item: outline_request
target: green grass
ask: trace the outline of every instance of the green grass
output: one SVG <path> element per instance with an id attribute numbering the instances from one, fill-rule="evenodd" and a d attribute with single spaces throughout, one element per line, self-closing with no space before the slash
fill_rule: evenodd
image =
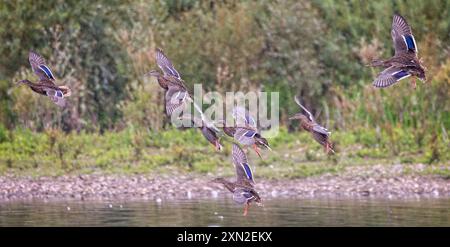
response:
<path id="1" fill-rule="evenodd" d="M 94 173 L 117 174 L 151 174 L 175 172 L 229 176 L 234 176 L 234 169 L 231 162 L 230 142 L 223 141 L 225 149 L 219 153 L 203 138 L 199 131 L 193 129 L 183 130 L 170 129 L 160 133 L 138 129 L 126 129 L 122 131 L 102 134 L 80 132 L 68 134 L 55 130 L 51 130 L 41 133 L 36 133 L 21 129 L 11 131 L 3 130 L 0 142 L 0 175 L 9 174 L 33 176 L 58 176 L 66 174 L 85 174 Z M 261 159 L 251 150 L 249 156 L 250 162 L 257 177 L 272 179 L 313 177 L 328 173 L 336 174 L 354 166 L 370 166 L 376 164 L 392 165 L 396 164 L 413 165 L 419 163 L 425 164 L 427 168 L 423 175 L 435 175 L 446 178 L 450 178 L 449 156 L 444 141 L 439 139 L 426 147 L 410 143 L 412 137 L 405 135 L 405 140 L 398 140 L 402 145 L 389 143 L 389 138 L 376 138 L 373 133 L 357 131 L 344 133 L 340 132 L 333 133 L 332 139 L 336 144 L 337 154 L 333 156 L 325 155 L 321 146 L 314 141 L 307 132 L 295 132 L 289 133 L 283 128 L 278 136 L 269 140 L 274 152 L 263 150 L 263 159 Z M 397 145 L 396 150 L 391 149 L 392 145 Z"/>

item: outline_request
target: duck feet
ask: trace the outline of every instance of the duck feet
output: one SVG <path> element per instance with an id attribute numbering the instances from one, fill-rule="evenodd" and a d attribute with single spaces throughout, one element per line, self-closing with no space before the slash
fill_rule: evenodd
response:
<path id="1" fill-rule="evenodd" d="M 335 152 L 332 147 L 332 144 L 328 142 L 325 144 L 325 151 L 327 155 L 331 153 L 331 154 L 335 154 Z"/>
<path id="2" fill-rule="evenodd" d="M 262 157 L 259 150 L 258 146 L 255 144 L 253 144 L 253 148 L 260 158 L 262 159 Z"/>
<path id="3" fill-rule="evenodd" d="M 416 89 L 416 80 L 413 78 L 411 78 L 411 85 L 414 90 Z"/>
<path id="4" fill-rule="evenodd" d="M 244 209 L 243 216 L 247 216 L 248 212 L 249 205 L 250 204 L 246 203 Z"/>

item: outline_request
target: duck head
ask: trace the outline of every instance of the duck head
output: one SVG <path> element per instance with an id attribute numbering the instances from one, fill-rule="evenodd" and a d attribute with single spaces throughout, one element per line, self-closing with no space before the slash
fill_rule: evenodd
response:
<path id="1" fill-rule="evenodd" d="M 301 113 L 298 113 L 288 119 L 293 120 L 297 119 L 303 122 L 307 122 L 309 121 L 308 117 Z"/>
<path id="2" fill-rule="evenodd" d="M 157 70 L 153 70 L 145 74 L 145 76 L 150 76 L 157 77 L 161 76 L 160 72 L 157 71 Z"/>
<path id="3" fill-rule="evenodd" d="M 426 82 L 426 68 L 423 64 L 423 62 L 422 57 L 419 61 L 417 68 L 414 70 L 412 74 L 417 77 L 417 78 L 423 82 Z"/>
<path id="4" fill-rule="evenodd" d="M 224 178 L 218 177 L 219 178 L 215 178 L 209 182 L 214 183 L 226 184 L 227 182 Z"/>
<path id="5" fill-rule="evenodd" d="M 256 135 L 255 133 L 255 140 L 256 146 L 257 144 L 260 148 L 261 147 L 271 150 L 271 149 L 268 142 L 266 138 L 262 137 L 258 132 Z"/>

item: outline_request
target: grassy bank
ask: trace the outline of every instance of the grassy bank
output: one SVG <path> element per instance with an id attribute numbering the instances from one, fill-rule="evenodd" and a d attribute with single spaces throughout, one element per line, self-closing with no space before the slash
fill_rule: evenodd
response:
<path id="1" fill-rule="evenodd" d="M 41 133 L 37 133 L 22 129 L 11 131 L 0 129 L 0 175 L 11 174 L 22 176 L 51 176 L 99 173 L 104 174 L 156 174 L 160 173 L 171 174 L 184 173 L 207 174 L 217 174 L 225 176 L 232 176 L 234 172 L 232 168 L 230 156 L 230 145 L 224 140 L 225 149 L 220 153 L 215 152 L 212 146 L 206 143 L 199 131 L 191 129 L 182 131 L 174 129 L 158 132 L 129 128 L 119 132 L 109 132 L 104 134 L 86 133 L 76 133 L 66 134 L 57 130 L 48 130 Z M 445 138 L 441 136 L 424 136 L 419 140 L 407 130 L 399 128 L 388 132 L 362 129 L 349 132 L 334 132 L 331 139 L 336 143 L 337 155 L 327 157 L 320 146 L 305 132 L 295 132 L 289 133 L 283 128 L 278 136 L 269 140 L 274 152 L 263 151 L 263 160 L 259 159 L 252 151 L 250 160 L 255 169 L 256 176 L 260 178 L 298 178 L 316 176 L 327 173 L 338 173 L 351 166 L 369 166 L 377 164 L 391 165 L 400 164 L 405 165 L 404 173 L 408 173 L 408 164 L 424 163 L 426 168 L 420 172 L 425 175 L 431 174 L 450 179 L 450 156 Z"/>

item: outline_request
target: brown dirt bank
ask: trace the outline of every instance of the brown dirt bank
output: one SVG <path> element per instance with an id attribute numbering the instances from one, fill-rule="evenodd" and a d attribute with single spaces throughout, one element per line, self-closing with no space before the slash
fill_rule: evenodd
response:
<path id="1" fill-rule="evenodd" d="M 213 177 L 209 175 L 178 174 L 157 176 L 153 175 L 110 175 L 92 174 L 86 175 L 32 178 L 8 175 L 0 177 L 0 201 L 31 199 L 77 199 L 81 200 L 88 199 L 145 199 L 164 200 L 186 198 L 222 197 L 229 195 L 220 185 L 208 183 Z M 299 197 L 332 196 L 352 197 L 367 196 L 392 198 L 393 197 L 414 197 L 418 196 L 431 197 L 450 197 L 450 180 L 436 176 L 424 175 L 411 175 L 403 174 L 401 165 L 388 167 L 381 165 L 366 167 L 352 167 L 339 174 L 328 174 L 316 177 L 293 179 L 279 179 L 275 180 L 261 179 L 257 180 L 256 188 L 263 198 L 280 197 Z"/>

